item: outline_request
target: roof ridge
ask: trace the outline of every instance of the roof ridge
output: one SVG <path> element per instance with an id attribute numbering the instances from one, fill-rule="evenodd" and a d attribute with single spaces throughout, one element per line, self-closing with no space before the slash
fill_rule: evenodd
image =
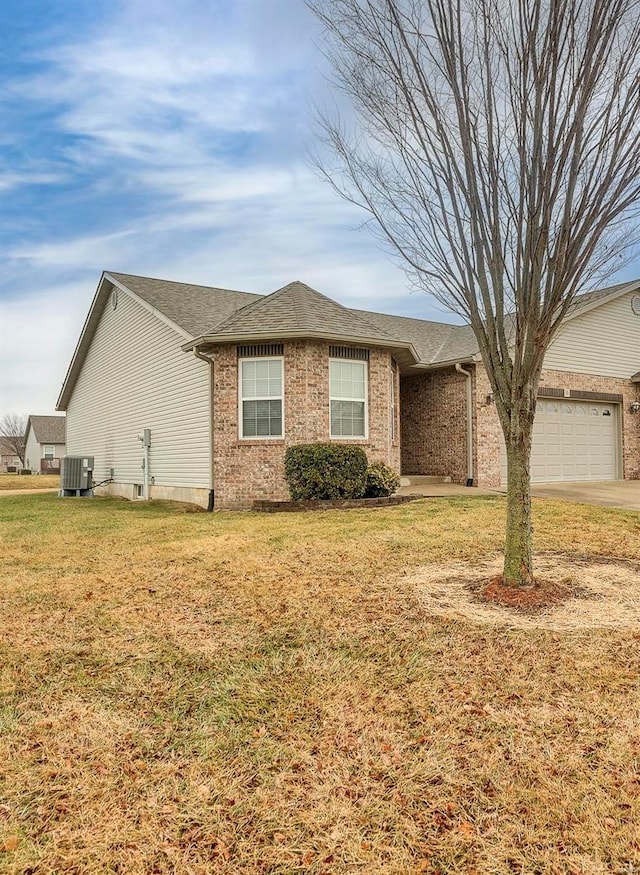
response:
<path id="1" fill-rule="evenodd" d="M 219 286 L 213 286 L 197 283 L 193 283 L 170 279 L 125 273 L 118 271 L 105 270 L 104 275 L 130 277 L 135 279 L 148 280 L 156 282 L 186 286 L 190 286 L 194 288 L 205 289 L 213 291 L 218 291 L 231 292 L 236 294 L 249 295 L 261 295 L 261 297 L 265 297 L 264 293 L 254 292 L 248 292 L 244 290 L 235 289 Z"/>
<path id="2" fill-rule="evenodd" d="M 402 314 L 396 314 L 377 311 L 370 311 L 359 308 L 349 308 L 352 312 L 361 313 L 388 318 L 399 319 L 405 319 L 409 321 L 433 325 L 444 326 L 449 328 L 464 329 L 471 327 L 467 324 L 457 325 L 458 324 L 441 321 L 423 319 L 419 317 L 409 316 Z"/>
<path id="3" fill-rule="evenodd" d="M 270 300 L 271 300 L 285 290 L 290 284 L 287 285 L 267 295 L 263 295 L 257 300 L 252 301 L 234 311 L 222 321 L 214 325 L 206 334 L 212 334 L 225 326 L 225 324 L 233 320 L 241 314 L 246 314 L 246 312 Z"/>

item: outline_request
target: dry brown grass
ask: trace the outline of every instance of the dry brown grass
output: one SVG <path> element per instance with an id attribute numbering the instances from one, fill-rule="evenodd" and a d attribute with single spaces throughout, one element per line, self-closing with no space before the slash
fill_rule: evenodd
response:
<path id="1" fill-rule="evenodd" d="M 58 488 L 60 483 L 60 475 L 24 475 L 0 473 L 0 492 L 9 490 L 28 489 L 47 489 Z"/>
<path id="2" fill-rule="evenodd" d="M 640 753 L 639 641 L 632 630 L 594 628 L 573 632 L 480 623 L 453 609 L 435 613 L 424 602 L 414 574 L 427 563 L 481 562 L 500 548 L 504 502 L 500 498 L 422 501 L 391 509 L 299 515 L 187 514 L 167 505 L 147 506 L 103 499 L 64 501 L 44 495 L 3 499 L 0 754 L 0 871 L 8 873 L 358 873 L 622 873 L 640 871 Z M 535 504 L 537 547 L 582 556 L 640 558 L 639 515 L 547 501 Z"/>

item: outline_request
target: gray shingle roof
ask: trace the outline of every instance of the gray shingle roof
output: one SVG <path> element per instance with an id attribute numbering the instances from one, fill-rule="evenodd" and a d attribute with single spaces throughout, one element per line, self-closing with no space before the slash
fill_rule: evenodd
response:
<path id="1" fill-rule="evenodd" d="M 410 341 L 418 353 L 421 362 L 431 364 L 461 358 L 469 358 L 478 352 L 478 345 L 470 327 L 404 317 L 355 310 L 351 312 L 360 314 L 399 340 Z"/>
<path id="2" fill-rule="evenodd" d="M 32 415 L 28 417 L 27 428 L 27 432 L 30 424 L 37 441 L 42 444 L 65 444 L 66 440 L 66 416 L 61 416 Z"/>
<path id="3" fill-rule="evenodd" d="M 380 326 L 367 320 L 364 315 L 341 305 L 299 281 L 295 281 L 273 293 L 249 304 L 204 333 L 217 337 L 263 334 L 273 336 L 290 333 L 307 333 L 316 334 L 321 331 L 330 336 L 357 337 L 391 341 L 399 339 Z"/>
<path id="4" fill-rule="evenodd" d="M 107 272 L 107 276 L 113 277 L 171 320 L 192 337 L 272 336 L 324 332 L 331 337 L 358 338 L 413 345 L 421 363 L 432 364 L 469 359 L 478 354 L 478 346 L 471 327 L 346 308 L 298 280 L 267 296 L 237 291 L 117 273 Z M 579 297 L 570 315 L 576 315 L 597 301 L 629 287 L 630 282 L 587 293 Z"/>
<path id="5" fill-rule="evenodd" d="M 191 335 L 198 336 L 213 325 L 224 320 L 239 309 L 256 300 L 260 300 L 263 296 L 257 294 L 137 276 L 107 271 L 106 273 L 125 286 Z"/>

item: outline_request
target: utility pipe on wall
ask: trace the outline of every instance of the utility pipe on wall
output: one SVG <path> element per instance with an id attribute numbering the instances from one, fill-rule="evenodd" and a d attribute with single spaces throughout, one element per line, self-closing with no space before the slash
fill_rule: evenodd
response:
<path id="1" fill-rule="evenodd" d="M 210 485 L 207 512 L 212 512 L 214 508 L 215 495 L 214 488 L 214 466 L 213 462 L 214 450 L 213 393 L 213 360 L 209 357 L 203 354 L 195 347 L 192 354 L 197 358 L 209 365 L 210 373 L 210 404 L 209 431 L 211 460 L 210 473 Z"/>
<path id="2" fill-rule="evenodd" d="M 140 438 L 143 448 L 143 496 L 144 500 L 149 500 L 149 491 L 150 477 L 149 472 L 150 454 L 151 436 L 150 429 L 145 428 Z"/>
<path id="3" fill-rule="evenodd" d="M 463 374 L 466 378 L 466 409 L 467 431 L 466 445 L 467 449 L 467 475 L 466 486 L 473 486 L 474 480 L 473 449 L 473 404 L 472 381 L 472 375 L 470 371 L 464 369 L 460 363 L 456 363 L 455 368 L 457 372 Z"/>

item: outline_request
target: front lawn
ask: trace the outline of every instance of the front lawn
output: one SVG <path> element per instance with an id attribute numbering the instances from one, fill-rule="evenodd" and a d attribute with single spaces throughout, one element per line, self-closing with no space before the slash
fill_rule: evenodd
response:
<path id="1" fill-rule="evenodd" d="M 432 613 L 415 588 L 415 571 L 425 564 L 483 561 L 501 548 L 504 502 L 501 497 L 426 500 L 386 509 L 279 515 L 186 513 L 181 506 L 37 495 L 4 498 L 0 503 L 2 607 L 0 642 L 0 873 L 108 873 L 278 873 L 505 873 L 622 873 L 640 871 L 640 629 L 565 632 L 474 622 L 455 611 Z M 538 550 L 640 559 L 640 515 L 544 500 L 535 504 L 535 537 Z"/>
<path id="2" fill-rule="evenodd" d="M 32 474 L 22 475 L 16 474 L 0 473 L 0 492 L 9 490 L 30 489 L 48 489 L 59 488 L 60 482 L 60 476 L 57 474 L 53 475 L 47 474 Z"/>

